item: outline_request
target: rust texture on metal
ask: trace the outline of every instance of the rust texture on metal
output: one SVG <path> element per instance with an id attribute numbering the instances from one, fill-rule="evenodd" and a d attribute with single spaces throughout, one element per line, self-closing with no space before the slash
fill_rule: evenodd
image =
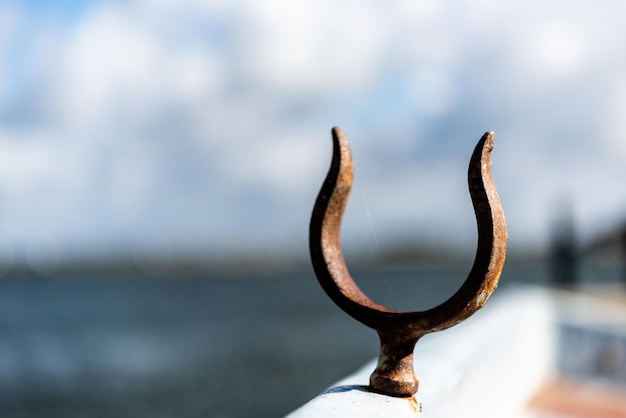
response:
<path id="1" fill-rule="evenodd" d="M 467 278 L 458 291 L 443 303 L 431 309 L 415 312 L 394 310 L 376 303 L 363 293 L 349 274 L 341 250 L 340 233 L 343 214 L 348 201 L 353 179 L 353 164 L 350 147 L 342 131 L 336 127 L 332 129 L 333 151 L 331 166 L 315 203 L 310 224 L 309 244 L 312 263 L 319 282 L 326 293 L 340 308 L 357 320 L 376 331 L 380 337 L 381 349 L 378 365 L 370 378 L 370 389 L 393 396 L 407 397 L 417 393 L 418 383 L 413 366 L 413 353 L 415 345 L 420 338 L 429 333 L 446 329 L 464 320 L 482 307 L 496 287 L 505 261 L 507 237 L 504 215 L 492 177 L 491 158 L 495 134 L 491 132 L 485 133 L 478 143 L 470 160 L 468 174 L 469 190 L 473 205 L 478 229 L 478 241 L 475 259 Z"/>

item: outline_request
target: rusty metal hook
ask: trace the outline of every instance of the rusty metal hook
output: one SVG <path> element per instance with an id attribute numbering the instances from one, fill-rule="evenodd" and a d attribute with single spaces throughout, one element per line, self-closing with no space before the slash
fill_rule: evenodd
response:
<path id="1" fill-rule="evenodd" d="M 495 136 L 493 132 L 486 132 L 479 141 L 470 160 L 468 172 L 468 183 L 478 227 L 478 242 L 476 256 L 469 275 L 458 291 L 442 304 L 428 310 L 416 312 L 399 311 L 377 304 L 365 295 L 354 282 L 347 269 L 340 245 L 340 232 L 343 213 L 347 204 L 353 179 L 353 164 L 350 147 L 342 131 L 336 127 L 332 129 L 333 153 L 331 166 L 315 203 L 311 219 L 309 241 L 311 260 L 318 280 L 327 295 L 344 311 L 379 334 L 381 349 L 378 365 L 370 378 L 370 389 L 394 396 L 407 397 L 417 393 L 418 381 L 414 374 L 413 353 L 415 345 L 420 338 L 429 333 L 443 330 L 461 322 L 481 308 L 497 286 L 506 256 L 507 233 L 504 215 L 492 177 L 491 166 L 491 156 Z"/>

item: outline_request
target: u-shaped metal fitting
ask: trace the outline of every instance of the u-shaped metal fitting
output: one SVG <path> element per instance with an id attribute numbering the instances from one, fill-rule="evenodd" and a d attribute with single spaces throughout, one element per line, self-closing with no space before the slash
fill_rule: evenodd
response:
<path id="1" fill-rule="evenodd" d="M 414 374 L 413 355 L 415 344 L 425 334 L 446 329 L 464 320 L 482 307 L 497 286 L 506 256 L 507 233 L 504 215 L 492 177 L 491 158 L 495 134 L 491 132 L 485 133 L 476 146 L 469 164 L 468 177 L 469 189 L 478 226 L 478 242 L 476 256 L 469 275 L 458 291 L 442 304 L 428 310 L 415 312 L 394 310 L 376 303 L 363 293 L 350 276 L 343 257 L 340 242 L 340 231 L 343 214 L 348 201 L 353 179 L 353 164 L 350 147 L 342 131 L 336 127 L 332 129 L 333 153 L 331 166 L 315 203 L 311 219 L 309 241 L 311 260 L 318 280 L 327 295 L 344 311 L 379 334 L 381 347 L 378 365 L 370 378 L 370 386 L 372 390 L 395 396 L 407 397 L 417 393 L 418 381 Z"/>

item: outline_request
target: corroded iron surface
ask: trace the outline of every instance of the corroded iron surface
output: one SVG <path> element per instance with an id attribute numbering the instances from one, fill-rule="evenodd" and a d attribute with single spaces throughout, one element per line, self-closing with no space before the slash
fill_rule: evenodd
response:
<path id="1" fill-rule="evenodd" d="M 495 135 L 491 132 L 485 133 L 478 143 L 470 160 L 468 174 L 468 183 L 478 227 L 478 244 L 474 263 L 466 280 L 456 293 L 443 303 L 431 309 L 417 312 L 399 311 L 377 304 L 362 292 L 350 276 L 343 257 L 340 242 L 340 232 L 343 213 L 347 204 L 353 179 L 353 164 L 350 147 L 340 128 L 332 128 L 333 155 L 330 169 L 316 200 L 310 225 L 309 245 L 312 263 L 317 277 L 323 289 L 336 304 L 355 319 L 377 331 L 380 337 L 381 349 L 378 365 L 370 378 L 370 389 L 394 396 L 409 397 L 417 392 L 418 383 L 413 366 L 413 352 L 416 342 L 425 334 L 446 329 L 464 320 L 483 306 L 496 287 L 505 261 L 507 238 L 505 219 L 492 177 L 491 166 L 491 156 Z"/>

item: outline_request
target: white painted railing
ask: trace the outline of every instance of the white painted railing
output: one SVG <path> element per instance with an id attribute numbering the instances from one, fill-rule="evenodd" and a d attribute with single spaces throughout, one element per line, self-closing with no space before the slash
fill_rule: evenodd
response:
<path id="1" fill-rule="evenodd" d="M 370 392 L 364 389 L 377 362 L 372 361 L 354 374 L 341 381 L 291 414 L 287 418 L 378 417 L 397 417 L 449 418 L 454 417 L 507 418 L 527 416 L 527 406 L 531 398 L 555 371 L 555 356 L 557 344 L 556 317 L 554 295 L 546 290 L 517 288 L 496 293 L 483 309 L 461 324 L 445 331 L 425 336 L 417 345 L 414 354 L 415 372 L 420 384 L 416 399 L 396 398 Z"/>

